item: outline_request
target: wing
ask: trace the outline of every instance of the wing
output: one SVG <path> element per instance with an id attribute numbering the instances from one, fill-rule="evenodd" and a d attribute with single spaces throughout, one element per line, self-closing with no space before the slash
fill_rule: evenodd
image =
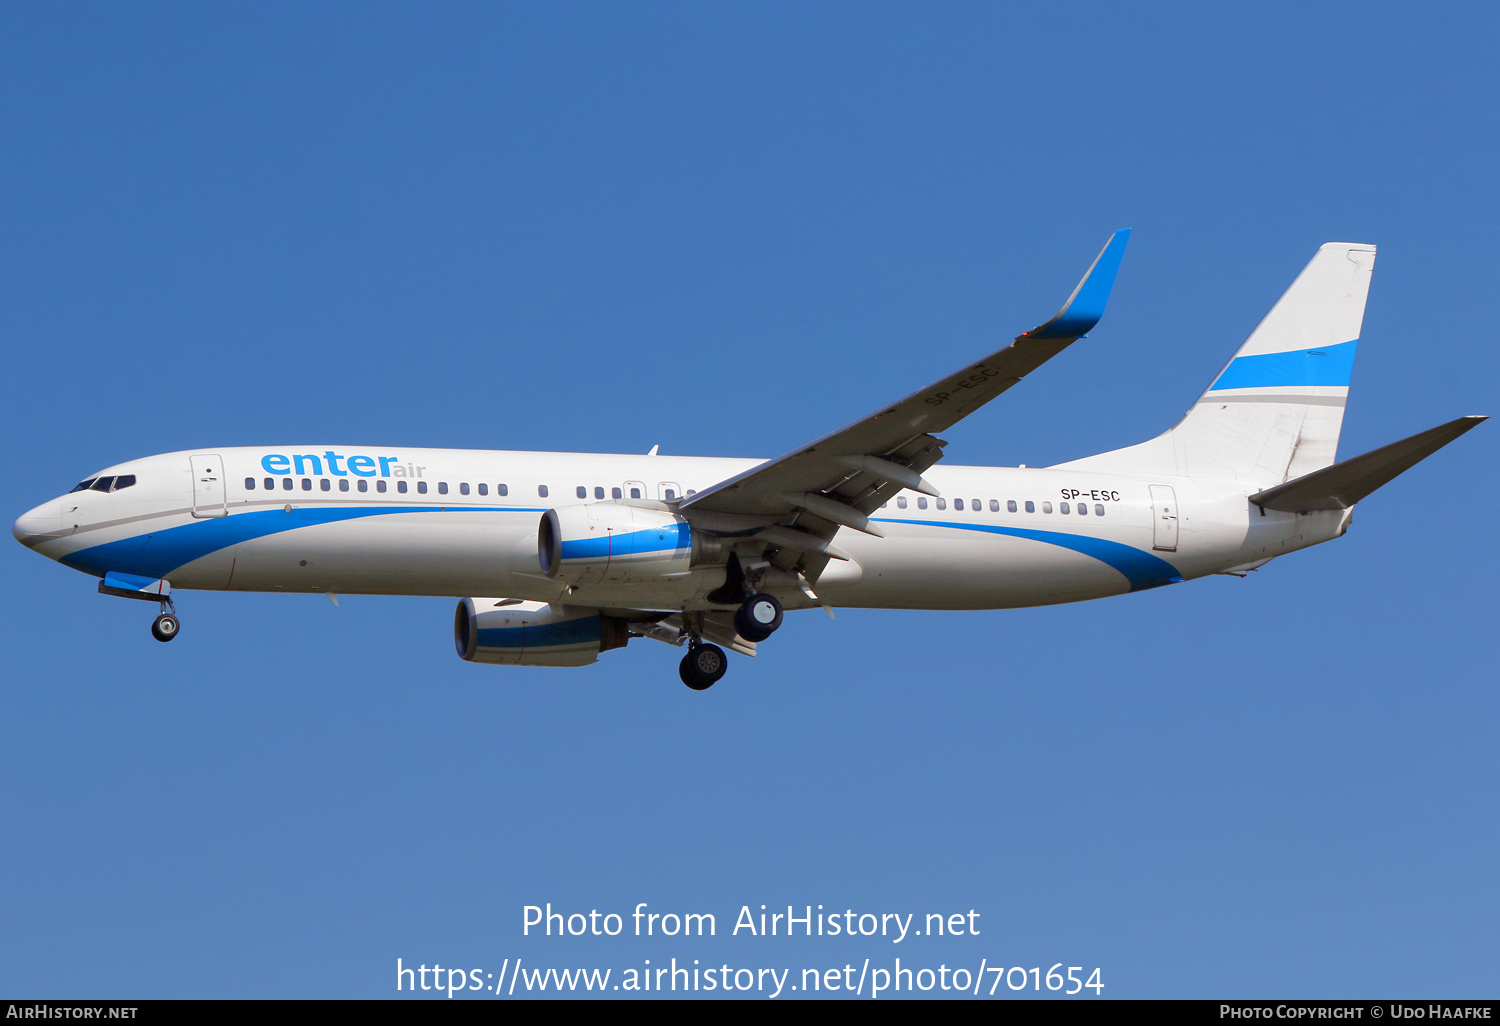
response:
<path id="1" fill-rule="evenodd" d="M 938 494 L 920 475 L 940 459 L 944 442 L 933 433 L 943 431 L 1005 391 L 1089 331 L 1101 317 L 1128 241 L 1129 229 L 1115 232 L 1057 315 L 991 355 L 843 429 L 695 494 L 680 505 L 680 513 L 713 529 L 759 540 L 778 552 L 769 558 L 786 569 L 805 568 L 815 576 L 827 558 L 847 558 L 828 542 L 842 525 L 879 536 L 879 528 L 866 518 L 903 488 Z"/>

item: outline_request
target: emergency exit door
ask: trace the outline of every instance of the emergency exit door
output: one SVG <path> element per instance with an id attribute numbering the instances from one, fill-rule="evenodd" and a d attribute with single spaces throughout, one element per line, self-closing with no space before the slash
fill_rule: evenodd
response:
<path id="1" fill-rule="evenodd" d="M 1175 551 L 1178 545 L 1179 518 L 1174 489 L 1170 486 L 1150 485 L 1150 491 L 1154 524 L 1154 549 L 1164 551 Z"/>
<path id="2" fill-rule="evenodd" d="M 201 518 L 220 517 L 227 515 L 222 460 L 217 454 L 191 455 L 190 462 L 193 480 L 193 516 Z"/>

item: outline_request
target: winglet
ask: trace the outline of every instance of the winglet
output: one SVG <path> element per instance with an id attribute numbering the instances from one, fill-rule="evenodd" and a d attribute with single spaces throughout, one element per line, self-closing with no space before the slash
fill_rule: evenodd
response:
<path id="1" fill-rule="evenodd" d="M 1120 265 L 1131 229 L 1120 229 L 1113 234 L 1062 308 L 1052 319 L 1022 336 L 1024 338 L 1075 338 L 1083 336 L 1095 326 L 1102 316 Z"/>

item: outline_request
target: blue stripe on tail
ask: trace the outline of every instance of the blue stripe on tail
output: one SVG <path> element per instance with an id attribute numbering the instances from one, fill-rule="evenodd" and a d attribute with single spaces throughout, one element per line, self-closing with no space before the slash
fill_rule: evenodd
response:
<path id="1" fill-rule="evenodd" d="M 1211 386 L 1209 391 L 1244 388 L 1302 386 L 1348 386 L 1351 380 L 1358 339 L 1337 345 L 1287 352 L 1236 357 Z"/>

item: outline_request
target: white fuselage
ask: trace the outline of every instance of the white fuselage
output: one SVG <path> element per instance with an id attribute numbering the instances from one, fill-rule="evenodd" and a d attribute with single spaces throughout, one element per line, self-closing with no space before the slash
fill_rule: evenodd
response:
<path id="1" fill-rule="evenodd" d="M 705 594 L 724 583 L 723 565 L 648 584 L 567 585 L 541 574 L 537 552 L 538 520 L 550 508 L 603 501 L 663 506 L 758 465 L 750 459 L 461 450 L 290 446 L 187 451 L 139 459 L 102 471 L 100 476 L 135 475 L 135 484 L 114 492 L 75 491 L 34 509 L 16 522 L 16 535 L 39 552 L 97 577 L 112 572 L 169 580 L 174 589 L 447 596 L 487 595 L 602 607 L 671 610 L 708 608 Z M 905 492 L 872 515 L 884 538 L 843 529 L 836 543 L 851 559 L 831 561 L 815 582 L 816 600 L 790 574 L 766 581 L 786 605 L 948 609 L 1006 608 L 1093 599 L 1244 567 L 1340 535 L 1348 524 L 1348 510 L 1304 514 L 1264 513 L 1247 501 L 1257 487 L 1211 480 L 1054 469 L 935 466 L 925 474 L 942 500 Z"/>

